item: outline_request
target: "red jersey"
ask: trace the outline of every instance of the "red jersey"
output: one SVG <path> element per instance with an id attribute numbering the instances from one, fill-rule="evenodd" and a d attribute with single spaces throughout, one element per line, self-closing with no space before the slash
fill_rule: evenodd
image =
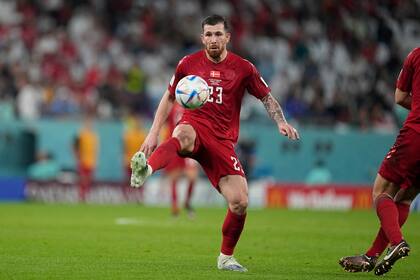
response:
<path id="1" fill-rule="evenodd" d="M 420 134 L 420 48 L 416 48 L 410 52 L 405 60 L 402 68 L 398 78 L 396 87 L 401 90 L 405 92 L 411 93 L 412 97 L 411 109 L 404 124 L 404 125 L 413 129 Z"/>
<path id="2" fill-rule="evenodd" d="M 201 124 L 208 128 L 210 132 L 218 138 L 223 139 L 230 140 L 235 143 L 238 139 L 239 125 L 239 118 L 242 100 L 246 90 L 251 94 L 259 99 L 263 98 L 271 91 L 267 84 L 266 84 L 253 64 L 235 54 L 228 52 L 227 56 L 221 63 L 215 63 L 207 58 L 204 49 L 185 57 L 179 62 L 174 75 L 168 87 L 170 94 L 174 96 L 176 86 L 179 80 L 185 76 L 190 75 L 197 75 L 205 79 L 209 86 L 210 90 L 210 94 L 208 100 L 204 106 L 198 109 L 192 110 L 185 110 L 182 119 L 186 121 L 191 120 Z"/>

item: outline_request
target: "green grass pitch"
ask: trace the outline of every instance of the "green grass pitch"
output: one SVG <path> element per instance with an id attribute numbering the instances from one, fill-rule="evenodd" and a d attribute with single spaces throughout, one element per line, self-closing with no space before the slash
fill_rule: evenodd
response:
<path id="1" fill-rule="evenodd" d="M 239 261 L 250 270 L 245 274 L 217 270 L 216 263 L 221 237 L 221 227 L 226 209 L 217 209 L 198 208 L 196 220 L 190 220 L 184 215 L 176 219 L 171 218 L 167 208 L 149 208 L 136 205 L 50 205 L 26 203 L 19 204 L 3 203 L 0 207 L 0 279 L 279 279 L 311 279 L 377 279 L 373 272 L 352 274 L 342 271 L 337 262 L 340 256 L 364 252 L 369 245 L 378 225 L 374 211 L 335 212 L 331 211 L 298 211 L 267 209 L 263 210 L 249 209 L 246 225 L 235 254 Z M 387 279 L 420 279 L 420 213 L 412 213 L 404 230 L 405 236 L 412 248 L 411 256 L 399 261 L 391 272 L 383 277 Z"/>

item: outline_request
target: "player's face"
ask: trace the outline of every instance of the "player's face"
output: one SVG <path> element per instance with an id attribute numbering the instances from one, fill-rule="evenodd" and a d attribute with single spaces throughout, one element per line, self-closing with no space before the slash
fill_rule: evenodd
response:
<path id="1" fill-rule="evenodd" d="M 230 33 L 226 32 L 223 22 L 215 25 L 204 25 L 203 32 L 201 36 L 202 42 L 204 46 L 206 51 L 210 57 L 218 61 L 226 51 L 226 46 L 230 39 Z"/>

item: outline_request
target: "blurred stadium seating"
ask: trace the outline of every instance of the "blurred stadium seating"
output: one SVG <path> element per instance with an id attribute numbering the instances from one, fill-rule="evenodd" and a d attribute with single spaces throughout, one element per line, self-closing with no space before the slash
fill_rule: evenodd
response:
<path id="1" fill-rule="evenodd" d="M 360 129 L 395 130 L 397 125 L 393 110 L 393 97 L 394 83 L 404 57 L 420 40 L 419 6 L 418 1 L 311 1 L 153 1 L 141 0 L 75 1 L 13 1 L 1 0 L 0 5 L 0 81 L 3 118 L 35 119 L 47 117 L 73 117 L 85 110 L 93 110 L 99 118 L 119 118 L 130 108 L 150 116 L 168 82 L 177 61 L 184 55 L 199 48 L 200 22 L 205 15 L 219 13 L 229 18 L 233 35 L 232 50 L 252 60 L 260 70 L 285 108 L 289 117 L 303 123 L 334 126 L 340 124 L 353 125 Z"/>
<path id="2" fill-rule="evenodd" d="M 200 22 L 204 16 L 214 13 L 222 14 L 229 19 L 233 36 L 230 46 L 233 51 L 251 60 L 257 67 L 282 105 L 288 118 L 301 129 L 303 137 L 301 143 L 295 146 L 275 137 L 263 106 L 251 98 L 244 103 L 242 140 L 252 141 L 256 146 L 251 151 L 256 159 L 249 174 L 257 178 L 270 177 L 277 181 L 303 182 L 315 161 L 322 159 L 331 172 L 333 182 L 370 184 L 378 164 L 386 152 L 406 113 L 394 106 L 393 97 L 395 82 L 402 62 L 407 53 L 420 42 L 419 2 L 414 0 L 334 1 L 327 0 L 317 1 L 236 0 L 224 1 L 161 0 L 55 1 L 0 0 L 0 176 L 25 176 L 25 172 L 37 149 L 52 152 L 63 169 L 74 168 L 70 144 L 83 113 L 95 114 L 101 135 L 101 158 L 96 178 L 113 181 L 122 179 L 121 158 L 121 136 L 124 118 L 132 111 L 139 113 L 149 122 L 179 59 L 186 54 L 199 49 Z M 269 148 L 274 136 L 275 150 Z"/>

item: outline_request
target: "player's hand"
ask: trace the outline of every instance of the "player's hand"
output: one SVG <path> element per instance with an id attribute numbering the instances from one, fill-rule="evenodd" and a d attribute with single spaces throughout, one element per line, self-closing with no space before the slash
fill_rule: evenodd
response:
<path id="1" fill-rule="evenodd" d="M 294 140 L 299 140 L 300 138 L 298 131 L 292 126 L 286 122 L 283 122 L 278 124 L 279 132 L 283 135 L 288 137 L 289 139 Z"/>
<path id="2" fill-rule="evenodd" d="M 147 159 L 148 158 L 154 150 L 156 149 L 158 141 L 158 135 L 154 134 L 155 133 L 150 132 L 147 136 L 145 140 L 141 146 L 140 151 L 144 153 Z"/>

